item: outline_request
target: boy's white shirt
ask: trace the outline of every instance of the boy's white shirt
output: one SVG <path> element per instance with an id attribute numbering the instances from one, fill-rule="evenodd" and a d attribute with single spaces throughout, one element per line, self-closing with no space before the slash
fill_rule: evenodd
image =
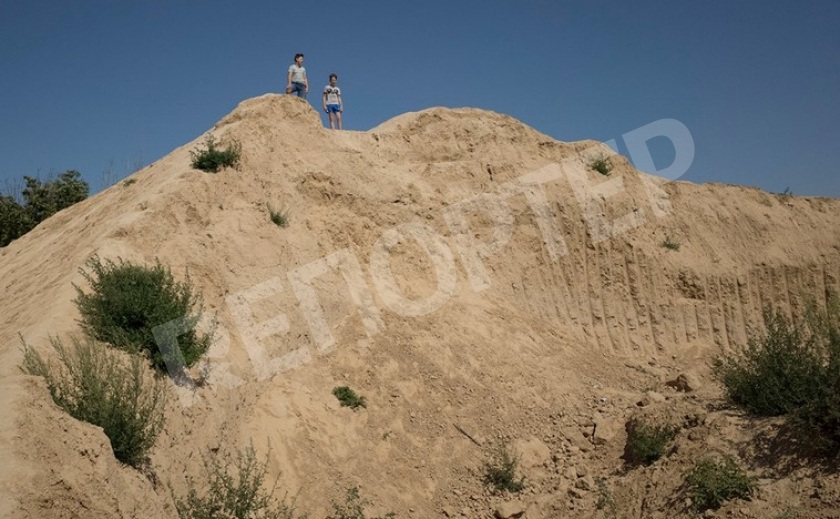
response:
<path id="1" fill-rule="evenodd" d="M 328 83 L 324 88 L 324 94 L 326 97 L 326 104 L 341 104 L 341 93 L 340 89 L 337 85 L 333 86 Z M 331 88 L 334 91 L 330 91 Z"/>

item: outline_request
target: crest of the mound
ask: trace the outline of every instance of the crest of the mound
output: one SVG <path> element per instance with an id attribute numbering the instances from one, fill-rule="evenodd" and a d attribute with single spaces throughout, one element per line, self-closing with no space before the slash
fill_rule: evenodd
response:
<path id="1" fill-rule="evenodd" d="M 495 133 L 501 137 L 520 141 L 532 139 L 542 140 L 550 138 L 529 127 L 515 118 L 489 110 L 474 108 L 455 108 L 434 107 L 414 112 L 408 112 L 394 117 L 373 128 L 370 132 L 381 133 L 400 133 L 411 136 L 415 135 L 430 134 L 445 138 L 452 136 L 466 137 L 473 134 L 480 137 L 484 134 Z"/>
<path id="2" fill-rule="evenodd" d="M 236 108 L 214 125 L 218 128 L 244 121 L 249 121 L 253 123 L 262 122 L 273 125 L 284 125 L 291 124 L 301 126 L 305 128 L 320 128 L 320 121 L 317 114 L 308 102 L 295 96 L 285 96 L 273 94 L 267 94 L 246 100 L 238 104 Z"/>
<path id="3" fill-rule="evenodd" d="M 429 133 L 437 134 L 439 138 L 445 138 L 454 134 L 471 133 L 481 134 L 485 131 L 501 131 L 504 136 L 518 140 L 533 138 L 540 139 L 548 138 L 514 118 L 494 111 L 475 108 L 458 108 L 433 107 L 419 111 L 402 113 L 370 129 L 369 134 L 401 133 L 411 135 Z M 267 94 L 242 101 L 231 112 L 216 123 L 214 128 L 218 129 L 244 122 L 253 125 L 263 124 L 271 127 L 294 126 L 302 130 L 310 130 L 323 129 L 318 112 L 306 101 L 295 96 L 272 94 Z"/>
<path id="4" fill-rule="evenodd" d="M 289 95 L 266 94 L 242 102 L 227 115 L 217 122 L 208 133 L 218 138 L 235 140 L 259 153 L 281 146 L 287 149 L 300 151 L 339 150 L 360 152 L 375 151 L 380 155 L 406 152 L 410 160 L 434 162 L 469 160 L 483 156 L 485 161 L 505 157 L 510 153 L 521 155 L 516 149 L 524 146 L 559 147 L 561 143 L 539 132 L 510 116 L 484 109 L 434 107 L 415 112 L 408 112 L 394 117 L 367 131 L 332 131 L 324 127 L 316 110 L 305 100 Z M 203 135 L 193 142 L 198 142 L 207 135 Z"/>

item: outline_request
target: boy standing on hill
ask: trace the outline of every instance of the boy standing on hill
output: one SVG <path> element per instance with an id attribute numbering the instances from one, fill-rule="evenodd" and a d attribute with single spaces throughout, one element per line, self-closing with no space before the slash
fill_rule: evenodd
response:
<path id="1" fill-rule="evenodd" d="M 342 125 L 341 114 L 343 111 L 343 103 L 340 89 L 337 85 L 337 75 L 333 73 L 329 75 L 329 83 L 324 89 L 322 97 L 323 107 L 324 111 L 328 114 L 330 126 L 331 129 L 336 129 L 337 123 L 337 129 L 342 130 Z"/>
<path id="2" fill-rule="evenodd" d="M 301 53 L 297 53 L 294 58 L 294 62 L 289 68 L 287 78 L 286 94 L 295 94 L 299 97 L 306 99 L 308 91 L 308 81 L 305 68 L 303 67 L 304 55 Z"/>

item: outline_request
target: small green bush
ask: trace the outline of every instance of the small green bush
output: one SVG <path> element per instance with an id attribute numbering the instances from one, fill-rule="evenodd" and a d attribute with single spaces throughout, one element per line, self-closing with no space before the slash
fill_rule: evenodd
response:
<path id="1" fill-rule="evenodd" d="M 752 413 L 762 416 L 779 416 L 795 411 L 820 398 L 823 366 L 823 354 L 815 341 L 815 337 L 804 321 L 795 323 L 782 314 L 765 311 L 766 334 L 762 337 L 751 337 L 746 346 L 737 350 L 727 357 L 715 360 L 714 374 L 723 384 L 728 397 L 734 403 Z"/>
<path id="2" fill-rule="evenodd" d="M 516 475 L 520 459 L 507 442 L 501 442 L 492 449 L 484 466 L 484 482 L 498 491 L 518 492 L 524 489 L 524 477 L 517 479 Z"/>
<path id="3" fill-rule="evenodd" d="M 595 504 L 597 510 L 603 510 L 605 514 L 605 517 L 612 518 L 616 518 L 618 513 L 618 507 L 612 494 L 604 479 L 600 479 L 596 482 L 598 497 Z"/>
<path id="4" fill-rule="evenodd" d="M 612 170 L 612 165 L 607 157 L 602 156 L 590 162 L 589 167 L 595 171 L 605 176 L 609 175 Z"/>
<path id="5" fill-rule="evenodd" d="M 817 448 L 823 448 L 828 456 L 836 456 L 840 443 L 840 302 L 834 298 L 823 311 L 810 304 L 803 318 L 790 319 L 778 312 L 765 311 L 766 329 L 764 335 L 751 337 L 746 346 L 727 357 L 717 359 L 714 370 L 716 376 L 723 384 L 728 398 L 735 404 L 751 413 L 762 416 L 786 415 L 792 423 L 810 435 L 810 443 Z"/>
<path id="6" fill-rule="evenodd" d="M 154 367 L 178 375 L 185 366 L 192 366 L 208 349 L 212 340 L 212 334 L 200 335 L 195 328 L 201 316 L 201 297 L 195 293 L 188 277 L 183 283 L 175 281 L 169 269 L 159 264 L 149 267 L 131 264 L 120 259 L 118 263 L 93 257 L 86 263 L 90 271 L 81 270 L 92 289 L 92 293 L 86 295 L 78 285 L 76 303 L 81 315 L 81 325 L 90 336 L 129 352 L 148 354 Z"/>
<path id="7" fill-rule="evenodd" d="M 679 251 L 681 244 L 670 236 L 666 236 L 661 245 L 663 247 L 675 251 Z"/>
<path id="8" fill-rule="evenodd" d="M 341 386 L 333 388 L 332 393 L 339 401 L 342 407 L 349 407 L 356 411 L 359 407 L 366 408 L 366 401 L 365 397 L 359 395 L 353 390 L 347 386 Z"/>
<path id="9" fill-rule="evenodd" d="M 180 519 L 294 519 L 296 511 L 293 504 L 287 504 L 285 498 L 278 502 L 274 496 L 277 485 L 277 479 L 268 491 L 264 489 L 268 462 L 259 462 L 252 445 L 243 451 L 237 451 L 234 460 L 204 459 L 204 469 L 203 481 L 199 483 L 192 478 L 187 478 L 189 489 L 185 497 L 173 497 Z"/>
<path id="10" fill-rule="evenodd" d="M 812 381 L 815 387 L 814 396 L 793 413 L 793 420 L 807 430 L 817 433 L 818 437 L 816 445 L 825 449 L 825 454 L 836 457 L 840 455 L 840 300 L 832 300 L 825 311 L 819 311 L 812 308 L 808 313 L 806 319 L 806 347 L 815 351 L 820 360 L 819 369 Z"/>
<path id="11" fill-rule="evenodd" d="M 670 425 L 651 425 L 642 421 L 632 421 L 628 429 L 628 436 L 625 451 L 625 460 L 632 465 L 650 465 L 664 455 L 670 443 L 676 436 L 678 430 Z"/>
<path id="12" fill-rule="evenodd" d="M 271 205 L 267 205 L 271 221 L 279 227 L 284 228 L 288 227 L 290 220 L 290 214 L 288 209 L 284 208 L 278 209 L 274 209 Z"/>
<path id="13" fill-rule="evenodd" d="M 370 503 L 361 498 L 358 487 L 352 487 L 347 490 L 344 504 L 339 504 L 333 501 L 332 504 L 333 512 L 325 519 L 392 519 L 396 518 L 396 514 L 392 512 L 386 513 L 384 516 L 369 518 L 365 515 L 364 508 Z"/>
<path id="14" fill-rule="evenodd" d="M 161 380 L 150 376 L 141 359 L 134 357 L 127 361 L 103 345 L 91 340 L 81 341 L 73 337 L 72 348 L 66 348 L 58 338 L 52 338 L 51 343 L 58 357 L 58 365 L 46 361 L 32 348 L 24 342 L 24 359 L 22 368 L 25 373 L 43 377 L 54 402 L 76 419 L 101 427 L 109 439 L 115 457 L 122 462 L 137 467 L 145 460 L 164 424 L 165 383 Z"/>
<path id="15" fill-rule="evenodd" d="M 765 333 L 761 336 L 752 336 L 746 346 L 727 357 L 716 359 L 714 373 L 723 384 L 728 398 L 735 404 L 751 413 L 762 416 L 786 416 L 790 423 L 801 429 L 809 438 L 809 443 L 830 457 L 839 456 L 840 440 L 840 301 L 833 298 L 823 310 L 810 303 L 803 318 L 790 319 L 779 312 L 765 311 Z"/>
<path id="16" fill-rule="evenodd" d="M 720 460 L 706 458 L 697 462 L 690 471 L 686 473 L 685 478 L 694 507 L 699 511 L 719 508 L 725 501 L 736 498 L 746 498 L 754 491 L 754 483 L 736 463 L 732 458 L 727 457 Z"/>
<path id="17" fill-rule="evenodd" d="M 235 142 L 229 145 L 224 149 L 219 148 L 215 138 L 211 135 L 205 140 L 204 147 L 190 152 L 192 159 L 191 166 L 202 171 L 215 173 L 227 167 L 237 168 L 241 158 L 241 145 Z"/>

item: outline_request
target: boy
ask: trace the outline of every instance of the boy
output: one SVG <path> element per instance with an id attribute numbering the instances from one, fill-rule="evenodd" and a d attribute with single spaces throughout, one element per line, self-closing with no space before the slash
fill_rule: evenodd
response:
<path id="1" fill-rule="evenodd" d="M 329 75 L 329 83 L 324 89 L 322 97 L 323 107 L 324 111 L 328 114 L 330 126 L 331 129 L 337 129 L 342 130 L 342 125 L 341 114 L 343 111 L 343 103 L 340 89 L 337 86 L 337 75 L 333 73 Z"/>
<path id="2" fill-rule="evenodd" d="M 286 93 L 291 94 L 295 93 L 299 97 L 306 99 L 308 91 L 308 81 L 305 68 L 303 67 L 304 55 L 301 53 L 297 53 L 294 58 L 294 63 L 288 68 Z"/>

